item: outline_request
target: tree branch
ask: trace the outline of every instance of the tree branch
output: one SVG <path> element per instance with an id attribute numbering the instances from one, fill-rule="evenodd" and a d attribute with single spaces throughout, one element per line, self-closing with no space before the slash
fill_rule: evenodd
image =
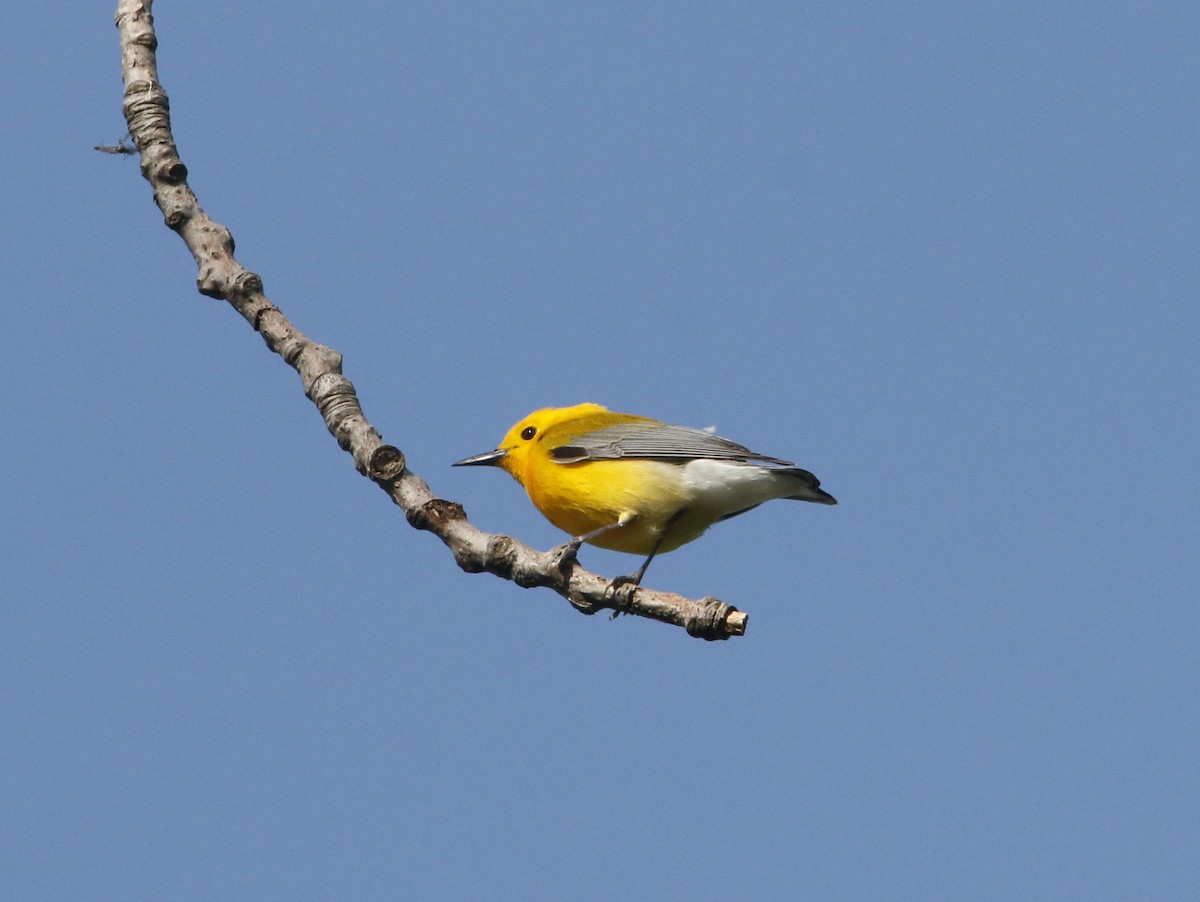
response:
<path id="1" fill-rule="evenodd" d="M 680 595 L 627 586 L 614 590 L 608 580 L 564 560 L 556 551 L 540 552 L 508 536 L 483 533 L 468 521 L 461 505 L 435 497 L 424 480 L 407 469 L 402 451 L 386 443 L 362 412 L 353 384 L 343 375 L 338 351 L 315 342 L 299 331 L 263 293 L 262 279 L 235 260 L 232 233 L 206 215 L 187 183 L 187 169 L 179 157 L 170 126 L 168 97 L 157 77 L 152 0 L 119 0 L 115 21 L 120 32 L 125 118 L 145 176 L 168 227 L 179 234 L 197 262 L 197 289 L 206 296 L 226 300 L 300 376 L 304 391 L 320 412 L 330 433 L 353 458 L 357 470 L 380 486 L 404 512 L 411 526 L 432 532 L 450 548 L 459 566 L 466 572 L 491 572 L 524 587 L 551 587 L 584 614 L 610 609 L 684 627 L 690 635 L 707 639 L 722 639 L 745 633 L 747 614 L 713 597 L 693 601 Z"/>

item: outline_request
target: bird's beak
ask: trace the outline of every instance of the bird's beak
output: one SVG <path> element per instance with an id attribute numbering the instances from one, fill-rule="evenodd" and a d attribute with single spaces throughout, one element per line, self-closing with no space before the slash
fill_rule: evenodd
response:
<path id="1" fill-rule="evenodd" d="M 492 451 L 477 455 L 456 462 L 451 466 L 497 466 L 507 453 L 506 449 L 497 449 Z"/>

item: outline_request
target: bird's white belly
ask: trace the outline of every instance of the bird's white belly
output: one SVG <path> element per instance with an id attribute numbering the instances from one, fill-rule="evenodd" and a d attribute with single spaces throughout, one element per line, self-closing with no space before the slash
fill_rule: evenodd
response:
<path id="1" fill-rule="evenodd" d="M 687 506 L 711 510 L 722 516 L 738 512 L 786 494 L 787 490 L 771 469 L 758 465 L 719 460 L 699 459 L 684 463 L 682 475 L 690 500 Z"/>

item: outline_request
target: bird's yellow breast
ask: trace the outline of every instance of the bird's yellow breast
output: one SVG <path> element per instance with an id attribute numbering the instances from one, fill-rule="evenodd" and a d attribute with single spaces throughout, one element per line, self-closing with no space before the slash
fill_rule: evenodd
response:
<path id="1" fill-rule="evenodd" d="M 596 538 L 593 544 L 609 549 L 638 554 L 650 554 L 667 523 L 686 503 L 686 487 L 679 464 L 647 460 L 588 461 L 564 465 L 547 457 L 527 467 L 522 481 L 531 500 L 543 515 L 559 528 L 573 535 L 581 535 L 631 516 L 632 520 L 628 525 Z M 711 520 L 695 529 L 677 521 L 659 551 L 671 550 L 697 537 L 711 524 Z"/>

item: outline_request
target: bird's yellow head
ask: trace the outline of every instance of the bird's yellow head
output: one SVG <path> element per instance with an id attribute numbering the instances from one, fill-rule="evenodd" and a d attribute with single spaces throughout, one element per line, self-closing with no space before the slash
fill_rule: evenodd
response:
<path id="1" fill-rule="evenodd" d="M 545 408 L 533 412 L 523 418 L 509 430 L 495 450 L 458 461 L 453 466 L 499 466 L 524 485 L 529 484 L 526 475 L 531 463 L 541 455 L 548 457 L 552 444 L 546 444 L 547 437 L 551 437 L 554 443 L 601 428 L 614 416 L 605 407 L 594 403 L 584 403 L 575 406 L 560 408 Z"/>

